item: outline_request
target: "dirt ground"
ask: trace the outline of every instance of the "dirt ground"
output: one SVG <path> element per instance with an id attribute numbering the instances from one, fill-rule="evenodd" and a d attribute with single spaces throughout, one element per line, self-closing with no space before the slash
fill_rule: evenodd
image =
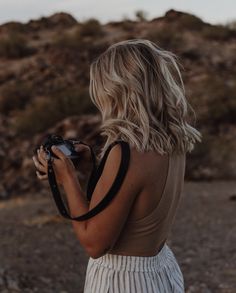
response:
<path id="1" fill-rule="evenodd" d="M 51 293 L 78 293 L 82 292 L 88 257 L 76 238 L 70 221 L 62 218 L 58 213 L 49 191 L 44 194 L 33 194 L 0 202 L 0 293 L 17 292 L 26 293 L 30 292 Z M 218 182 L 185 182 L 183 197 L 168 243 L 175 254 L 184 275 L 186 291 L 188 293 L 202 293 L 216 292 L 232 293 L 236 291 L 236 182 L 230 181 Z"/>

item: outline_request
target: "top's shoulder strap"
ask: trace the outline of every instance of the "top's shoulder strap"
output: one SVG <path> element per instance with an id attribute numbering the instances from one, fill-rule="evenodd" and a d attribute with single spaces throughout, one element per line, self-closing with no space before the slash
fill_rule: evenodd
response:
<path id="1" fill-rule="evenodd" d="M 104 154 L 104 155 L 97 169 L 97 171 L 91 182 L 90 186 L 87 191 L 87 196 L 90 200 L 93 192 L 100 177 L 104 168 L 105 163 L 108 155 L 113 146 L 119 143 L 121 146 L 122 154 L 118 172 L 114 181 L 112 185 L 107 193 L 104 197 L 95 207 L 85 214 L 78 217 L 72 218 L 70 218 L 77 221 L 81 221 L 86 220 L 94 216 L 103 210 L 111 201 L 117 193 L 119 190 L 123 182 L 129 166 L 130 158 L 130 150 L 129 145 L 126 141 L 118 140 L 109 145 L 109 146 Z"/>
<path id="2" fill-rule="evenodd" d="M 123 144 L 127 144 L 126 142 L 119 140 L 117 140 L 115 141 L 109 145 L 100 161 L 100 162 L 98 165 L 98 167 L 94 167 L 88 182 L 87 187 L 87 200 L 90 201 L 92 196 L 92 194 L 99 179 L 101 175 L 105 165 L 105 163 L 110 152 L 114 145 L 118 144 L 119 142 L 121 145 L 122 150 L 122 154 L 124 153 L 125 157 L 126 156 L 130 154 L 127 154 L 127 151 Z M 124 168 L 124 166 L 121 167 Z"/>

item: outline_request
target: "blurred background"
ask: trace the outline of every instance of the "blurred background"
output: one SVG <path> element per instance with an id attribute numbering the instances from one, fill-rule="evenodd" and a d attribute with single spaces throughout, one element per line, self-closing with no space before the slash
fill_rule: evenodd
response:
<path id="1" fill-rule="evenodd" d="M 187 156 L 184 195 L 169 241 L 183 272 L 185 279 L 186 292 L 219 292 L 236 293 L 236 222 L 235 218 L 236 202 L 236 20 L 236 2 L 232 0 L 218 1 L 172 1 L 147 1 L 143 4 L 139 1 L 98 1 L 84 1 L 68 0 L 64 1 L 0 0 L 0 204 L 0 292 L 76 293 L 82 291 L 88 257 L 75 236 L 70 222 L 59 215 L 50 192 L 48 183 L 37 180 L 31 152 L 47 133 L 57 133 L 65 138 L 76 137 L 92 145 L 96 152 L 103 145 L 103 138 L 99 135 L 100 115 L 91 102 L 88 91 L 90 62 L 112 43 L 127 39 L 138 38 L 148 39 L 178 55 L 183 66 L 181 70 L 186 89 L 186 97 L 196 112 L 195 127 L 203 134 L 203 141 Z M 86 165 L 78 174 L 85 189 L 91 165 Z"/>

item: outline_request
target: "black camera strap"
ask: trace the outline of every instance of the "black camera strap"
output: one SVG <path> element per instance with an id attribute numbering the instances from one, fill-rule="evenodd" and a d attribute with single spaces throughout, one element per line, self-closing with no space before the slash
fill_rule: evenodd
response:
<path id="1" fill-rule="evenodd" d="M 76 217 L 71 217 L 66 209 L 63 201 L 57 184 L 56 179 L 51 159 L 48 162 L 48 178 L 50 186 L 53 196 L 54 200 L 61 215 L 66 218 L 73 220 L 80 221 L 86 220 L 94 216 L 103 210 L 111 201 L 117 193 L 121 186 L 127 172 L 129 166 L 130 156 L 130 152 L 129 145 L 126 141 L 118 140 L 109 145 L 109 146 L 106 150 L 97 168 L 95 162 L 95 156 L 90 146 L 91 153 L 93 157 L 93 168 L 88 182 L 87 193 L 87 198 L 88 202 L 92 199 L 92 194 L 101 175 L 108 155 L 112 147 L 117 144 L 120 144 L 122 152 L 121 160 L 118 172 L 114 181 L 112 185 L 107 193 L 104 197 L 96 206 L 86 213 L 80 216 Z M 80 142 L 84 145 L 85 143 Z"/>

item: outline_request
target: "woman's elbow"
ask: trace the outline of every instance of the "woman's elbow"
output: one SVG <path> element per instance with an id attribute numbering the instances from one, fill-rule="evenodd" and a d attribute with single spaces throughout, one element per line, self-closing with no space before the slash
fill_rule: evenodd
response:
<path id="1" fill-rule="evenodd" d="M 94 259 L 101 257 L 100 256 L 100 254 L 97 250 L 86 247 L 85 248 L 86 252 L 88 256 Z"/>
<path id="2" fill-rule="evenodd" d="M 105 248 L 95 247 L 87 247 L 85 248 L 87 253 L 91 258 L 96 259 L 104 255 L 108 252 L 110 248 L 107 248 L 103 249 Z"/>

